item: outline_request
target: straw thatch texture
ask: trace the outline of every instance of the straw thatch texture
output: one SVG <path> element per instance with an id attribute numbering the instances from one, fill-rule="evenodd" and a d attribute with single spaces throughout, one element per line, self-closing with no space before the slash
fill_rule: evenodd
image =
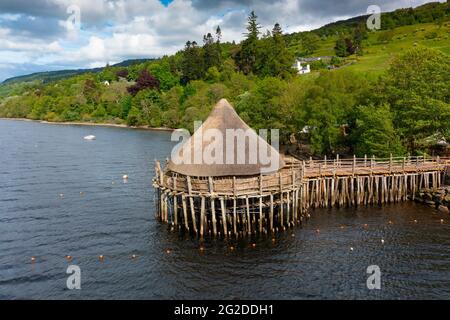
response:
<path id="1" fill-rule="evenodd" d="M 190 176 L 208 177 L 229 176 L 244 176 L 273 173 L 284 167 L 285 163 L 277 151 L 264 140 L 241 119 L 227 100 L 222 99 L 216 105 L 207 119 L 197 131 L 185 142 L 179 155 L 191 161 L 185 161 L 180 163 L 179 159 L 174 162 L 170 161 L 167 168 L 170 171 Z M 205 133 L 212 133 L 215 137 L 219 136 L 223 143 L 221 144 L 222 148 L 213 151 L 216 141 Z M 204 159 L 201 155 L 210 154 L 217 160 L 211 163 L 205 163 Z M 227 151 L 234 157 L 231 161 L 226 157 Z M 200 155 L 200 161 L 195 161 L 194 154 Z M 260 156 L 260 150 L 266 154 L 265 159 Z M 267 159 L 271 159 L 271 163 L 267 164 Z M 190 157 L 185 156 L 190 152 Z M 241 146 L 237 141 L 241 141 Z M 226 130 L 233 129 L 234 131 Z"/>

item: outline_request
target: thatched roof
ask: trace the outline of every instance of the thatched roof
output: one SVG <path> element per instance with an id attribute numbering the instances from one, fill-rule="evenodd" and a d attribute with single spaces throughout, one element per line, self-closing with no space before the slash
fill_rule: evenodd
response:
<path id="1" fill-rule="evenodd" d="M 279 153 L 263 139 L 240 118 L 234 109 L 226 99 L 222 99 L 217 104 L 203 124 L 181 147 L 183 150 L 179 152 L 180 158 L 169 161 L 168 170 L 186 175 L 195 176 L 210 176 L 214 177 L 221 176 L 245 176 L 271 173 L 279 170 L 285 165 Z M 223 141 L 219 149 L 216 140 L 206 133 L 209 133 Z M 205 162 L 205 155 L 213 155 L 214 161 Z M 180 159 L 183 158 L 191 160 L 180 163 Z M 194 158 L 194 154 L 200 155 L 195 162 Z M 267 156 L 260 157 L 260 148 L 262 154 Z M 234 142 L 231 134 L 235 134 Z M 226 129 L 238 129 L 237 131 Z M 240 147 L 237 141 L 241 141 Z M 189 158 L 189 149 L 191 154 Z M 212 151 L 214 149 L 219 152 Z"/>

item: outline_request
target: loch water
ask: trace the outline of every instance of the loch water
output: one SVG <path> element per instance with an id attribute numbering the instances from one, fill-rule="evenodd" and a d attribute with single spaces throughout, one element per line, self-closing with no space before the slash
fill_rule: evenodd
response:
<path id="1" fill-rule="evenodd" d="M 390 205 L 340 209 L 322 209 L 313 211 L 310 218 L 303 226 L 265 239 L 242 241 L 211 240 L 200 244 L 198 240 L 172 232 L 155 220 L 155 198 L 152 187 L 154 159 L 164 161 L 174 145 L 168 132 L 94 126 L 61 125 L 22 121 L 0 120 L 0 299 L 450 299 L 450 216 L 425 205 L 408 202 Z M 78 265 L 81 271 L 81 290 L 69 290 L 66 285 L 68 265 Z M 377 265 L 381 273 L 381 289 L 369 290 L 367 286 L 367 267 Z M 94 134 L 97 140 L 87 141 L 82 138 Z M 121 178 L 124 174 L 130 176 L 126 182 Z"/>

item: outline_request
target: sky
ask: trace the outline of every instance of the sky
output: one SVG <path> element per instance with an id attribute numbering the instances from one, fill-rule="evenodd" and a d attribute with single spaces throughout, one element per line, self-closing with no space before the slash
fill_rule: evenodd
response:
<path id="1" fill-rule="evenodd" d="M 43 71 L 99 67 L 129 59 L 142 58 L 155 58 L 174 53 L 183 48 L 187 40 L 194 40 L 201 44 L 204 33 L 212 32 L 220 25 L 224 41 L 242 41 L 247 14 L 254 9 L 265 32 L 278 21 L 285 32 L 290 32 L 310 30 L 331 22 L 365 14 L 369 5 L 378 5 L 382 11 L 391 11 L 398 8 L 413 7 L 432 1 L 422 0 L 242 0 L 76 0 L 0 0 L 0 82 L 9 77 Z"/>

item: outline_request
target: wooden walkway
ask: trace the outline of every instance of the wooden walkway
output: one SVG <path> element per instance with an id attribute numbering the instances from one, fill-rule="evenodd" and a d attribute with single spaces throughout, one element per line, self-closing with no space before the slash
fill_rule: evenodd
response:
<path id="1" fill-rule="evenodd" d="M 236 177 L 203 177 L 185 176 L 169 171 L 163 171 L 158 161 L 155 167 L 156 175 L 153 181 L 157 192 L 157 206 L 156 217 L 163 222 L 171 225 L 178 230 L 185 230 L 199 236 L 243 237 L 257 234 L 265 235 L 298 225 L 311 214 L 310 208 L 329 207 L 340 207 L 392 203 L 413 199 L 418 191 L 425 188 L 437 188 L 443 184 L 445 175 L 450 173 L 450 158 L 439 158 L 409 157 L 381 159 L 377 158 L 365 158 L 309 160 L 304 161 L 289 157 L 285 157 L 286 166 L 278 172 L 267 175 Z"/>
<path id="2" fill-rule="evenodd" d="M 307 179 L 319 177 L 334 176 L 350 176 L 373 175 L 386 175 L 408 173 L 414 173 L 438 171 L 444 171 L 450 167 L 450 158 L 441 158 L 437 157 L 433 158 L 415 157 L 368 158 L 338 159 L 340 158 L 329 160 L 314 160 L 300 161 L 289 156 L 287 159 L 288 166 L 299 169 L 303 172 L 302 176 Z"/>

